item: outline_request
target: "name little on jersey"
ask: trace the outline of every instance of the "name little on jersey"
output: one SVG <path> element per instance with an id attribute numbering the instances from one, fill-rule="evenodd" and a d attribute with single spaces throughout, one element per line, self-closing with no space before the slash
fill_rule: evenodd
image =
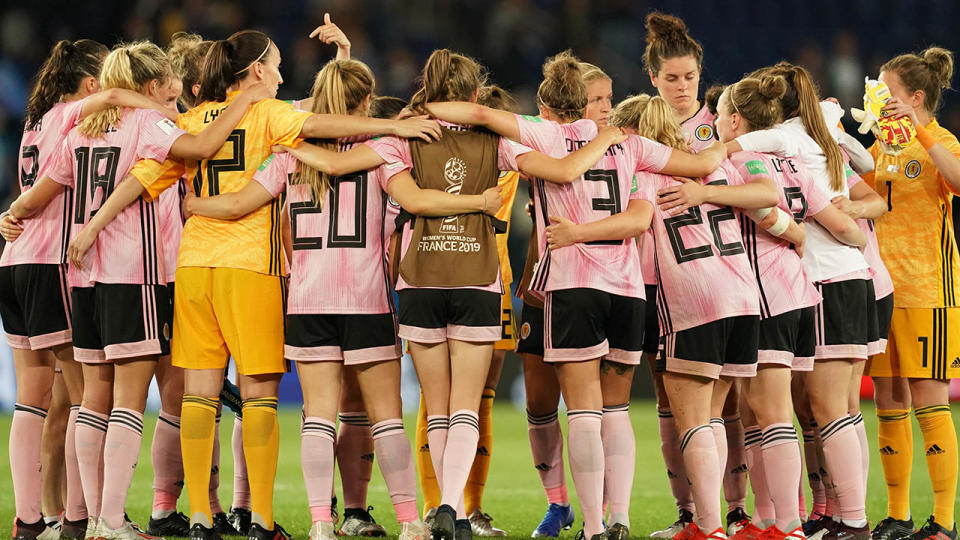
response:
<path id="1" fill-rule="evenodd" d="M 472 253 L 480 251 L 480 243 L 476 237 L 443 234 L 443 235 L 424 236 L 418 243 L 418 250 L 421 252 L 445 252 Z"/>
<path id="2" fill-rule="evenodd" d="M 583 140 L 565 139 L 568 153 L 572 153 L 588 144 L 590 141 Z M 618 144 L 611 145 L 605 153 L 605 156 L 613 156 L 625 153 L 621 143 L 616 143 Z"/>

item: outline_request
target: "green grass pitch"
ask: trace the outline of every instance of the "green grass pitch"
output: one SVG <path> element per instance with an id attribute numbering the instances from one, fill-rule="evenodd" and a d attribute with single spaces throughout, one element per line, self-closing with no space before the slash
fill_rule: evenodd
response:
<path id="1" fill-rule="evenodd" d="M 545 498 L 530 456 L 524 414 L 507 405 L 498 405 L 494 412 L 494 445 L 491 469 L 484 499 L 484 510 L 494 517 L 494 525 L 507 530 L 511 537 L 528 537 L 546 510 Z M 632 403 L 631 411 L 637 442 L 637 455 L 631 514 L 631 535 L 641 537 L 672 522 L 676 515 L 660 453 L 655 405 L 647 400 Z M 300 467 L 299 410 L 287 408 L 280 413 L 281 449 L 274 500 L 276 518 L 296 539 L 306 538 L 311 524 Z M 152 503 L 150 453 L 150 444 L 157 413 L 147 413 L 140 460 L 127 503 L 130 516 L 144 525 L 148 519 Z M 872 449 L 867 509 L 872 524 L 885 517 L 886 499 L 879 458 L 876 452 L 876 419 L 872 404 L 864 404 L 863 412 Z M 922 449 L 922 438 L 914 420 L 915 451 L 912 496 L 913 513 L 919 526 L 932 510 L 932 496 Z M 14 508 L 12 484 L 9 469 L 8 448 L 5 444 L 0 450 L 0 537 L 10 537 Z M 367 503 L 375 507 L 374 515 L 387 529 L 389 534 L 396 536 L 398 529 L 385 485 L 375 465 Z M 222 453 L 220 497 L 225 508 L 230 506 L 233 469 L 230 446 L 233 416 L 226 412 L 221 428 Z M 0 433 L 9 434 L 10 415 L 1 415 Z M 407 416 L 404 423 L 412 436 L 415 418 Z M 580 518 L 572 481 L 568 480 L 570 495 Z M 180 510 L 187 512 L 186 493 L 180 501 Z M 575 530 L 562 532 L 562 537 L 572 538 Z M 955 422 L 960 419 L 954 409 Z"/>

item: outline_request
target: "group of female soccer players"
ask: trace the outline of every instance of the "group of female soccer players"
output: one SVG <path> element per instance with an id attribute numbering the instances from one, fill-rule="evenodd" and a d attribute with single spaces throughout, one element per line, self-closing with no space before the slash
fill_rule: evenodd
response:
<path id="1" fill-rule="evenodd" d="M 612 78 L 566 51 L 546 60 L 537 96 L 539 116 L 516 116 L 508 93 L 489 84 L 477 61 L 444 49 L 431 54 L 411 102 L 375 96 L 374 74 L 351 55 L 349 39 L 328 19 L 311 34 L 339 51 L 317 74 L 310 96 L 294 103 L 277 101 L 281 53 L 269 36 L 249 29 L 213 43 L 191 35 L 176 35 L 167 52 L 146 41 L 108 48 L 89 40 L 58 43 L 38 75 L 29 101 L 19 163 L 21 193 L 0 222 L 7 243 L 0 261 L 0 313 L 15 359 L 18 393 L 10 439 L 18 539 L 147 539 L 123 510 L 139 452 L 148 384 L 156 375 L 163 404 L 153 441 L 154 505 L 147 533 L 210 540 L 225 534 L 280 540 L 288 535 L 273 519 L 273 488 L 278 456 L 277 389 L 288 360 L 295 361 L 304 394 L 301 458 L 312 522 L 311 539 L 385 535 L 364 507 L 373 454 L 383 472 L 404 540 L 504 536 L 480 509 L 491 446 L 490 411 L 505 349 L 523 355 L 530 447 L 550 507 L 532 536 L 557 536 L 576 521 L 566 490 L 558 407 L 561 395 L 567 405 L 569 466 L 580 504 L 584 538 L 626 540 L 636 445 L 628 410 L 633 372 L 645 357 L 656 386 L 661 443 L 679 519 L 654 538 L 956 540 L 957 439 L 948 404 L 948 379 L 960 375 L 960 335 L 951 198 L 960 191 L 960 143 L 933 118 L 953 71 L 952 53 L 936 47 L 885 62 L 879 77 L 891 89 L 886 111 L 913 121 L 917 137 L 897 156 L 862 146 L 839 127 L 844 112 L 834 100 L 821 101 L 805 68 L 781 62 L 699 96 L 703 50 L 676 17 L 652 12 L 642 60 L 659 95 L 635 95 L 612 107 Z M 65 438 L 66 496 L 57 532 L 42 519 L 40 464 L 47 412 L 58 376 L 70 405 Z M 863 373 L 875 378 L 880 454 L 888 489 L 888 514 L 871 532 L 864 509 L 870 451 L 857 401 Z M 534 227 L 518 294 L 524 300 L 519 329 L 513 320 L 506 232 L 520 176 L 529 179 Z M 911 406 L 921 428 L 934 497 L 933 515 L 918 529 L 910 515 Z M 230 520 L 218 503 L 218 426 L 222 404 L 235 409 L 234 452 L 238 472 Z M 401 419 L 400 376 L 401 337 L 412 356 L 422 390 L 415 459 Z M 222 401 L 225 368 L 231 356 L 237 366 L 239 398 Z M 336 461 L 343 477 L 344 523 L 339 529 L 333 482 Z M 802 494 L 803 453 L 814 498 L 810 515 Z M 175 511 L 182 485 L 190 495 L 188 517 Z M 745 512 L 747 478 L 756 498 L 752 520 Z M 425 520 L 419 517 L 416 462 L 425 501 Z"/>

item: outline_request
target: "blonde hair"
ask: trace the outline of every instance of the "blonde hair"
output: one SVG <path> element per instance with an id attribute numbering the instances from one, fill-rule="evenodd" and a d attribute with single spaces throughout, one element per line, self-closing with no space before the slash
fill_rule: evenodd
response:
<path id="1" fill-rule="evenodd" d="M 410 108 L 421 113 L 426 113 L 424 105 L 430 102 L 461 101 L 470 101 L 473 95 L 485 82 L 486 76 L 482 67 L 473 59 L 446 49 L 438 49 L 431 54 L 424 66 L 421 81 L 421 85 L 410 101 Z"/>
<path id="2" fill-rule="evenodd" d="M 581 61 L 579 65 L 584 83 L 588 84 L 596 80 L 612 80 L 610 76 L 605 73 L 600 67 L 590 63 Z"/>
<path id="3" fill-rule="evenodd" d="M 764 74 L 757 77 L 748 77 L 726 88 L 719 97 L 718 104 L 728 113 L 737 113 L 742 117 L 751 131 L 771 128 L 782 121 L 782 108 L 780 101 L 787 91 L 787 81 L 780 75 Z"/>
<path id="4" fill-rule="evenodd" d="M 359 60 L 349 59 L 347 60 L 331 60 L 316 75 L 311 94 L 313 101 L 313 113 L 347 115 L 356 111 L 367 97 L 371 96 L 376 81 L 369 67 Z M 310 184 L 315 203 L 320 207 L 331 185 L 330 175 L 322 172 L 301 162 L 298 171 L 291 180 L 291 184 Z M 321 146 L 336 152 L 337 144 L 335 140 L 315 141 Z"/>
<path id="5" fill-rule="evenodd" d="M 118 88 L 142 92 L 144 85 L 155 79 L 161 85 L 171 75 L 169 63 L 165 54 L 157 45 L 147 41 L 134 42 L 136 43 L 118 45 L 108 54 L 103 63 L 100 78 L 101 89 Z M 88 137 L 99 139 L 110 125 L 118 125 L 123 113 L 123 108 L 115 106 L 86 116 L 79 126 L 80 133 Z"/>
<path id="6" fill-rule="evenodd" d="M 627 97 L 610 112 L 610 123 L 616 127 L 636 129 L 638 134 L 661 143 L 667 146 L 689 152 L 689 145 L 686 137 L 680 125 L 676 120 L 672 110 L 667 102 L 660 96 L 651 97 L 648 93 Z"/>
<path id="7" fill-rule="evenodd" d="M 880 71 L 895 71 L 911 93 L 921 89 L 924 93 L 924 107 L 929 113 L 934 114 L 938 108 L 941 96 L 941 90 L 950 88 L 950 83 L 953 73 L 953 55 L 951 51 L 940 47 L 933 46 L 923 51 L 920 55 L 914 54 L 906 54 L 900 55 L 890 60 L 881 66 Z"/>
<path id="8" fill-rule="evenodd" d="M 179 101 L 186 107 L 191 108 L 198 104 L 198 99 L 193 93 L 193 87 L 200 83 L 204 57 L 214 42 L 205 40 L 200 35 L 183 32 L 177 32 L 171 37 L 171 41 L 167 49 L 167 54 L 173 75 L 182 80 L 183 87 Z"/>
<path id="9" fill-rule="evenodd" d="M 588 101 L 586 87 L 580 61 L 570 50 L 566 50 L 546 60 L 542 66 L 543 80 L 538 87 L 537 98 L 539 104 L 550 109 L 559 117 L 566 120 L 574 120 L 582 118 Z"/>

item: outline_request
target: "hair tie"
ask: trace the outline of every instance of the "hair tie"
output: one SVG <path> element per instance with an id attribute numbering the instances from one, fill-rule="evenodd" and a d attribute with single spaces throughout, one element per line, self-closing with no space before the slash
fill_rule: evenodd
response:
<path id="1" fill-rule="evenodd" d="M 263 52 L 253 61 L 244 68 L 239 71 L 235 72 L 234 75 L 238 75 L 243 72 L 248 70 L 253 63 L 260 62 L 268 52 L 270 47 L 273 41 L 269 38 L 267 44 Z"/>

